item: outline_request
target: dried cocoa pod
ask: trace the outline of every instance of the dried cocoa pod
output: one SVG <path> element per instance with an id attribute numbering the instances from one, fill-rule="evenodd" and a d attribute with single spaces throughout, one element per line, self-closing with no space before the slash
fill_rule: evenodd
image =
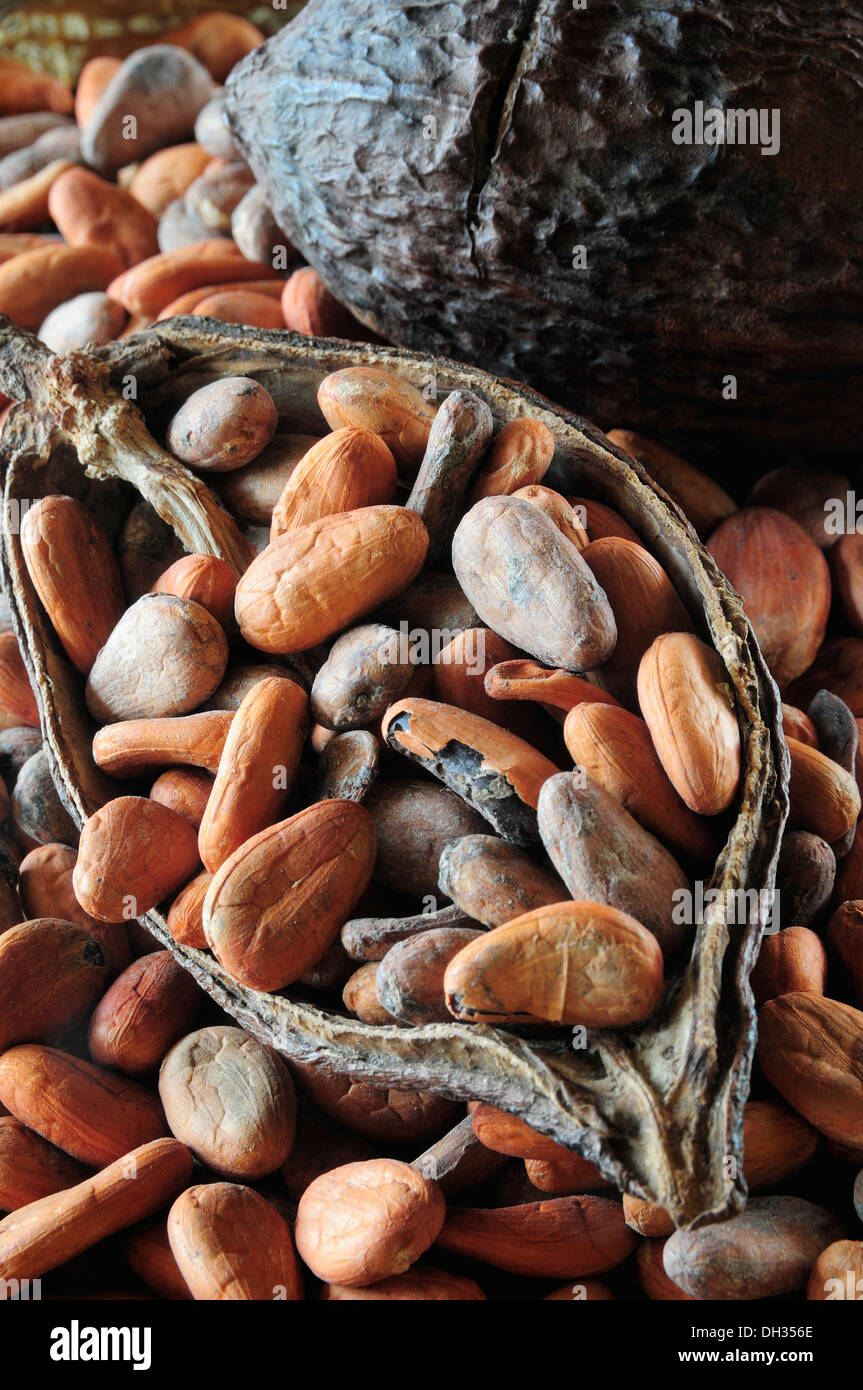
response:
<path id="1" fill-rule="evenodd" d="M 688 807 L 699 814 L 714 815 L 728 809 L 737 794 L 740 777 L 740 735 L 725 668 L 718 654 L 690 633 L 668 633 L 655 640 L 642 659 L 638 675 L 639 703 L 660 760 L 671 782 Z"/>
<path id="2" fill-rule="evenodd" d="M 213 785 L 213 775 L 202 768 L 177 767 L 169 769 L 156 778 L 150 790 L 151 799 L 186 817 L 198 829 L 200 825 Z"/>
<path id="3" fill-rule="evenodd" d="M 42 1138 L 13 1116 L 5 1114 L 0 1117 L 0 1210 L 10 1212 L 57 1192 L 72 1187 L 84 1178 L 86 1169 Z"/>
<path id="4" fill-rule="evenodd" d="M 228 655 L 226 639 L 220 626 L 200 604 L 169 594 L 149 594 L 138 600 L 122 616 L 99 653 L 89 673 L 86 688 L 87 707 L 95 719 L 105 722 L 126 719 L 180 716 L 197 707 L 213 693 L 224 675 Z"/>
<path id="5" fill-rule="evenodd" d="M 362 1022 L 377 1025 L 399 1024 L 400 1020 L 390 1013 L 378 999 L 376 989 L 376 977 L 380 963 L 378 960 L 365 963 L 349 977 L 342 991 L 342 999 L 346 1008 Z"/>
<path id="6" fill-rule="evenodd" d="M 523 845 L 537 840 L 535 809 L 543 783 L 557 772 L 556 767 L 527 743 L 477 715 L 435 701 L 419 699 L 402 699 L 389 707 L 382 723 L 383 736 L 390 747 L 425 767 L 472 806 L 506 839 Z"/>
<path id="7" fill-rule="evenodd" d="M 193 947 L 200 950 L 207 950 L 207 942 L 203 922 L 203 905 L 213 875 L 204 870 L 189 881 L 175 898 L 167 915 L 166 921 L 171 937 L 179 944 Z"/>
<path id="8" fill-rule="evenodd" d="M 820 836 L 801 830 L 788 832 L 784 837 L 777 866 L 776 887 L 780 903 L 783 922 L 788 925 L 795 924 L 808 927 L 817 921 L 830 902 L 836 875 L 836 859 L 832 849 Z"/>
<path id="9" fill-rule="evenodd" d="M 60 799 L 53 778 L 47 753 L 43 748 L 31 756 L 20 769 L 11 799 L 11 819 L 14 832 L 25 837 L 28 847 L 56 842 L 74 845 L 78 838 L 77 827 Z"/>
<path id="10" fill-rule="evenodd" d="M 349 426 L 369 429 L 385 441 L 407 476 L 414 477 L 421 463 L 436 410 L 435 406 L 418 390 L 397 373 L 373 367 L 360 366 L 341 369 L 326 376 L 318 388 L 317 402 L 331 430 Z"/>
<path id="11" fill-rule="evenodd" d="M 437 1239 L 446 1217 L 446 1203 L 441 1189 L 411 1166 L 393 1159 L 372 1159 L 362 1163 L 349 1164 L 320 1176 L 311 1183 L 300 1199 L 295 1230 L 298 1252 L 314 1274 L 322 1280 L 360 1287 L 405 1272 Z M 346 1210 L 351 1215 L 348 1223 L 342 1218 Z"/>
<path id="12" fill-rule="evenodd" d="M 389 704 L 400 696 L 414 675 L 414 665 L 394 629 L 382 624 L 373 623 L 359 626 L 344 633 L 333 643 L 326 660 L 317 673 L 311 692 L 311 711 L 316 721 L 339 732 L 362 727 L 381 717 Z"/>
<path id="13" fill-rule="evenodd" d="M 78 857 L 73 876 L 74 892 L 81 906 L 100 921 L 115 922 L 138 916 L 177 890 L 194 873 L 198 863 L 197 837 L 192 826 L 185 818 L 146 798 L 129 796 L 117 798 L 107 803 L 86 821 L 82 829 Z"/>
<path id="14" fill-rule="evenodd" d="M 843 903 L 831 916 L 826 933 L 828 943 L 840 960 L 851 987 L 851 996 L 858 1007 L 863 1007 L 863 900 L 850 900 Z"/>
<path id="15" fill-rule="evenodd" d="M 340 928 L 369 883 L 374 863 L 376 840 L 374 822 L 364 807 L 348 801 L 327 801 L 316 804 L 252 836 L 222 863 L 209 886 L 204 905 L 204 927 L 207 940 L 220 962 L 241 982 L 269 991 L 285 987 L 316 962 L 337 937 Z"/>
<path id="16" fill-rule="evenodd" d="M 469 1114 L 439 1140 L 414 1160 L 412 1166 L 426 1178 L 435 1181 L 448 1199 L 477 1185 L 500 1171 L 507 1159 L 484 1146 L 474 1131 L 472 1118 Z"/>
<path id="17" fill-rule="evenodd" d="M 197 114 L 213 94 L 213 83 L 208 73 L 195 58 L 171 44 L 157 44 L 135 52 L 123 62 L 102 93 L 82 133 L 82 153 L 90 166 L 106 174 L 114 173 L 122 166 L 144 158 L 162 146 L 178 143 L 192 135 Z M 134 134 L 127 131 L 125 119 L 134 116 Z"/>
<path id="18" fill-rule="evenodd" d="M 244 466 L 256 458 L 273 437 L 278 421 L 277 411 L 269 392 L 256 381 L 242 376 L 220 380 L 193 393 L 170 421 L 166 436 L 167 448 L 181 460 L 200 470 L 221 472 Z"/>
<path id="19" fill-rule="evenodd" d="M 124 720 L 106 726 L 93 737 L 93 761 L 110 776 L 120 778 L 146 774 L 171 765 L 188 765 L 215 774 L 235 716 L 227 710 L 214 710 L 172 718 L 148 718 Z"/>
<path id="20" fill-rule="evenodd" d="M 429 912 L 423 912 L 410 917 L 394 918 L 369 917 L 352 919 L 344 924 L 341 933 L 341 942 L 350 958 L 367 962 L 380 961 L 396 945 L 436 931 L 470 927 L 472 919 L 456 905 Z"/>
<path id="21" fill-rule="evenodd" d="M 440 859 L 444 846 L 449 840 L 485 829 L 485 820 L 453 792 L 434 783 L 406 779 L 397 781 L 379 780 L 372 789 L 365 803 L 377 827 L 378 851 L 374 871 L 375 881 L 395 890 L 408 893 L 418 898 L 437 899 Z"/>
<path id="22" fill-rule="evenodd" d="M 0 1049 L 4 1050 L 15 1043 L 44 1041 L 65 1032 L 86 1015 L 109 982 L 109 968 L 99 941 L 77 924 L 51 918 L 40 918 L 14 926 L 0 936 Z"/>
<path id="23" fill-rule="evenodd" d="M 236 614 L 242 634 L 250 644 L 265 652 L 286 653 L 305 651 L 337 633 L 412 582 L 423 565 L 429 540 L 421 520 L 408 508 L 378 505 L 332 515 L 285 533 L 252 562 L 237 586 Z"/>
<path id="24" fill-rule="evenodd" d="M 373 505 L 394 503 L 396 496 L 397 471 L 394 456 L 381 438 L 367 430 L 349 427 L 332 432 L 314 443 L 291 470 L 272 512 L 270 540 L 274 541 L 286 532 L 314 522 L 325 516 Z"/>
<path id="25" fill-rule="evenodd" d="M 443 981 L 449 1011 L 463 1021 L 509 1023 L 543 1021 L 556 1024 L 595 1027 L 618 1027 L 647 1019 L 661 998 L 665 985 L 661 952 L 657 940 L 644 926 L 618 909 L 596 902 L 564 902 L 535 910 L 488 933 L 480 934 L 449 961 Z"/>
<path id="26" fill-rule="evenodd" d="M 330 740 L 320 756 L 311 800 L 339 799 L 364 802 L 378 775 L 379 759 L 379 744 L 374 735 L 365 730 L 354 730 L 337 735 Z"/>
<path id="27" fill-rule="evenodd" d="M 0 1222 L 0 1264 L 6 1278 L 37 1278 L 93 1246 L 110 1235 L 156 1212 L 175 1196 L 191 1178 L 192 1158 L 188 1150 L 171 1138 L 161 1138 L 137 1147 L 75 1186 L 33 1202 Z"/>
<path id="28" fill-rule="evenodd" d="M 812 1269 L 807 1286 L 807 1300 L 812 1301 L 840 1301 L 844 1300 L 859 1301 L 863 1295 L 863 1240 L 838 1240 L 821 1252 Z"/>
<path id="29" fill-rule="evenodd" d="M 626 1227 L 620 1205 L 607 1199 L 588 1195 L 564 1197 L 497 1210 L 450 1208 L 436 1245 L 440 1248 L 525 1276 L 564 1279 L 605 1272 L 623 1262 L 636 1246 L 638 1237 Z"/>
<path id="30" fill-rule="evenodd" d="M 649 474 L 677 503 L 702 538 L 709 536 L 720 523 L 737 510 L 737 505 L 729 494 L 712 478 L 655 441 L 633 431 L 622 429 L 613 429 L 606 432 L 610 441 L 638 460 Z"/>
<path id="31" fill-rule="evenodd" d="M 750 1192 L 773 1186 L 805 1166 L 814 1154 L 819 1142 L 817 1133 L 791 1110 L 773 1102 L 748 1102 L 744 1114 L 744 1175 Z M 627 1222 L 632 1228 L 647 1236 L 669 1236 L 674 1230 L 673 1222 L 662 1207 L 625 1195 L 623 1201 Z"/>
<path id="32" fill-rule="evenodd" d="M 478 1285 L 471 1278 L 424 1266 L 360 1287 L 334 1283 L 325 1283 L 320 1296 L 324 1301 L 479 1301 L 486 1299 Z"/>
<path id="33" fill-rule="evenodd" d="M 126 1239 L 124 1250 L 126 1261 L 132 1272 L 160 1298 L 173 1301 L 190 1300 L 192 1296 L 171 1249 L 165 1218 L 161 1216 L 136 1228 Z"/>
<path id="34" fill-rule="evenodd" d="M 275 1171 L 284 1163 L 290 1153 L 295 1138 L 296 1100 L 290 1072 L 275 1052 L 238 1028 L 217 1026 L 191 1032 L 174 1045 L 163 1060 L 159 1077 L 159 1091 L 171 1131 L 214 1171 L 240 1180 L 255 1180 Z"/>
<path id="35" fill-rule="evenodd" d="M 581 554 L 607 597 L 615 617 L 617 640 L 613 650 L 596 673 L 596 681 L 630 709 L 638 709 L 637 678 L 641 658 L 656 638 L 664 633 L 691 631 L 691 623 L 685 608 L 662 567 L 643 546 L 612 536 L 590 542 Z"/>
<path id="36" fill-rule="evenodd" d="M 825 1246 L 843 1235 L 838 1218 L 824 1208 L 791 1195 L 752 1198 L 744 1212 L 726 1222 L 692 1231 L 678 1231 L 670 1237 L 663 1251 L 663 1265 L 670 1278 L 695 1299 L 738 1300 L 770 1298 L 793 1293 L 802 1288 L 816 1259 Z"/>
<path id="37" fill-rule="evenodd" d="M 682 909 L 689 898 L 689 881 L 676 859 L 613 798 L 578 772 L 558 774 L 546 781 L 539 796 L 538 823 L 543 845 L 573 899 L 604 904 L 638 921 L 656 938 L 666 958 L 677 953 L 691 935 L 692 927 Z"/>
<path id="38" fill-rule="evenodd" d="M 233 717 L 199 831 L 198 842 L 202 862 L 213 874 L 245 842 L 277 821 L 285 808 L 293 786 L 308 725 L 308 698 L 295 682 L 266 677 L 251 688 Z"/>
<path id="39" fill-rule="evenodd" d="M 77 924 L 99 942 L 106 960 L 111 980 L 130 963 L 129 943 L 124 922 L 104 923 L 91 916 L 79 904 L 74 892 L 73 875 L 77 857 L 76 850 L 64 844 L 50 843 L 32 850 L 22 860 L 19 871 L 20 894 L 24 910 L 18 920 L 44 918 L 52 914 L 62 920 Z"/>
<path id="40" fill-rule="evenodd" d="M 16 1118 L 73 1157 L 95 1168 L 110 1164 L 139 1145 L 148 1143 L 168 1132 L 158 1098 L 137 1083 L 55 1049 L 35 1044 L 24 1044 L 10 1048 L 0 1056 L 0 1099 Z"/>
<path id="41" fill-rule="evenodd" d="M 348 1077 L 326 1072 L 321 1068 L 295 1063 L 293 1069 L 317 1106 L 348 1129 L 382 1144 L 410 1144 L 425 1141 L 438 1136 L 461 1117 L 462 1109 L 458 1104 L 433 1094 L 400 1087 L 378 1087 L 365 1083 L 355 1083 Z"/>
<path id="42" fill-rule="evenodd" d="M 143 1076 L 156 1069 L 170 1047 L 192 1027 L 201 999 L 196 983 L 174 960 L 169 951 L 157 951 L 139 958 L 122 973 L 100 1000 L 92 1015 L 88 1033 L 88 1046 L 93 1062 L 131 1076 Z"/>
<path id="43" fill-rule="evenodd" d="M 824 993 L 827 970 L 827 957 L 820 939 L 814 932 L 800 925 L 783 930 L 765 938 L 751 977 L 751 982 L 757 1007 L 782 995 L 800 992 Z"/>
<path id="44" fill-rule="evenodd" d="M 174 1202 L 168 1217 L 168 1236 L 178 1268 L 194 1299 L 216 1301 L 281 1299 L 295 1302 L 303 1299 L 302 1279 L 288 1225 L 275 1207 L 251 1188 L 234 1183 L 213 1183 L 190 1187 Z"/>
<path id="45" fill-rule="evenodd" d="M 658 757 L 645 721 L 627 710 L 606 704 L 582 702 L 568 713 L 564 727 L 564 735 L 569 752 L 591 781 L 608 793 L 647 830 L 654 834 L 673 852 L 700 860 L 712 858 L 717 849 L 716 837 L 709 823 L 689 809 L 670 782 Z"/>
<path id="46" fill-rule="evenodd" d="M 483 835 L 466 835 L 449 841 L 442 850 L 439 863 L 440 887 L 462 913 L 488 927 L 497 927 L 527 912 L 567 900 L 567 887 L 555 874 L 515 847 L 493 836 Z"/>
<path id="47" fill-rule="evenodd" d="M 498 496 L 480 501 L 461 519 L 453 540 L 452 554 L 454 571 L 464 591 L 484 622 L 507 640 L 548 665 L 576 671 L 594 670 L 608 659 L 614 649 L 617 632 L 614 616 L 605 594 L 574 545 L 565 538 L 548 516 L 522 500 Z"/>
<path id="48" fill-rule="evenodd" d="M 453 958 L 473 941 L 485 935 L 482 931 L 466 928 L 438 928 L 392 946 L 377 966 L 375 986 L 379 1002 L 390 1015 L 405 1022 L 417 1025 L 446 1022 L 449 1017 L 444 992 L 444 975 Z"/>
<path id="49" fill-rule="evenodd" d="M 819 750 L 792 738 L 787 740 L 791 761 L 789 828 L 805 829 L 820 836 L 832 846 L 854 829 L 861 810 L 861 796 L 854 776 Z"/>
<path id="50" fill-rule="evenodd" d="M 433 563 L 449 555 L 452 538 L 462 507 L 463 497 L 491 440 L 494 426 L 491 412 L 487 404 L 472 391 L 457 390 L 449 394 L 439 408 L 431 426 L 424 454 L 406 505 L 419 514 L 430 536 L 429 560 Z M 540 426 L 545 432 L 553 446 L 550 434 L 544 426 Z"/>
<path id="51" fill-rule="evenodd" d="M 859 1044 L 863 1014 L 849 1005 L 811 993 L 793 993 L 768 1001 L 759 1012 L 758 1056 L 762 1071 L 781 1096 L 826 1138 L 855 1147 L 863 1146 L 863 1064 Z"/>

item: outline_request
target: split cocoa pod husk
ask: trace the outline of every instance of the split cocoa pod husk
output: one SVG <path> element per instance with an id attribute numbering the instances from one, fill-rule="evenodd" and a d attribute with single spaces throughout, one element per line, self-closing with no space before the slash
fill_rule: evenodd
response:
<path id="1" fill-rule="evenodd" d="M 720 891 L 769 887 L 785 806 L 786 755 L 780 740 L 778 703 L 740 604 L 690 529 L 645 472 L 590 425 L 529 391 L 471 369 L 385 347 L 341 346 L 191 319 L 172 321 L 75 359 L 52 358 L 42 345 L 0 324 L 0 389 L 16 401 L 6 419 L 2 445 L 7 466 L 3 545 L 4 581 L 40 707 L 55 779 L 79 824 L 117 791 L 90 759 L 91 733 L 72 677 L 26 571 L 8 506 L 45 493 L 43 463 L 55 470 L 51 490 L 81 497 L 82 466 L 95 475 L 126 478 L 161 519 L 161 559 L 148 565 L 125 527 L 120 567 L 135 596 L 149 589 L 181 552 L 221 556 L 240 574 L 249 562 L 251 547 L 206 484 L 155 443 L 143 416 L 169 419 L 194 391 L 231 374 L 254 378 L 273 396 L 283 429 L 320 437 L 322 404 L 330 428 L 364 427 L 382 435 L 408 481 L 419 467 L 437 406 L 422 391 L 434 379 L 439 397 L 459 388 L 477 393 L 490 406 L 497 430 L 512 420 L 532 418 L 549 430 L 554 442 L 553 478 L 566 498 L 575 494 L 592 541 L 605 531 L 650 546 L 709 648 L 721 651 L 724 681 L 743 730 L 739 795 L 712 881 Z M 753 1020 L 745 983 L 764 924 L 755 920 L 730 936 L 718 911 L 708 910 L 694 937 L 697 960 L 681 955 L 677 987 L 667 990 L 648 1021 L 632 1029 L 588 1031 L 583 1050 L 558 1037 L 524 1039 L 497 1029 L 454 1022 L 410 1029 L 375 1026 L 310 1008 L 287 995 L 264 994 L 238 982 L 214 959 L 173 941 L 159 912 L 146 913 L 147 927 L 244 1026 L 301 1064 L 314 1061 L 347 1078 L 339 1093 L 364 1090 L 426 1096 L 432 1088 L 508 1107 L 565 1146 L 582 1150 L 616 1186 L 662 1203 L 682 1226 L 727 1214 L 743 1202 L 743 1186 L 726 1164 L 726 1152 L 739 1153 L 742 1097 L 753 1048 Z M 350 607 L 324 593 L 323 609 L 339 610 L 330 636 L 355 619 L 361 591 L 378 621 L 455 629 L 479 625 L 476 613 L 450 576 L 426 570 L 418 553 L 397 580 L 391 572 L 379 598 L 357 582 L 349 581 Z M 217 242 L 131 271 L 119 288 L 135 312 L 155 313 L 188 288 L 241 279 Z M 561 534 L 550 516 L 525 498 L 514 501 L 529 512 Z M 290 642 L 320 640 L 303 619 Z M 137 401 L 122 392 L 130 374 L 137 383 Z M 676 1157 L 684 1151 L 693 1157 L 684 1171 Z M 270 273 L 250 265 L 250 280 Z"/>

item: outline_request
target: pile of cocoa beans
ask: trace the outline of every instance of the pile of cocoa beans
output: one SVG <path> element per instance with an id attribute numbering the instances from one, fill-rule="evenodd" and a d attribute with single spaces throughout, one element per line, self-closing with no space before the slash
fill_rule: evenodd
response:
<path id="1" fill-rule="evenodd" d="M 129 335 L 159 319 L 196 313 L 227 322 L 361 339 L 370 336 L 330 294 L 274 222 L 260 190 L 222 119 L 222 85 L 231 67 L 264 38 L 254 26 L 237 15 L 205 15 L 163 42 L 138 49 L 126 60 L 98 56 L 85 64 L 74 94 L 60 82 L 6 61 L 0 76 L 0 311 L 59 353 Z"/>
<path id="2" fill-rule="evenodd" d="M 320 381 L 323 437 L 293 434 L 259 381 L 232 375 L 195 391 L 151 432 L 222 497 L 257 553 L 242 576 L 214 555 L 188 555 L 146 502 L 120 515 L 111 490 L 43 496 L 23 517 L 20 542 L 29 575 L 94 723 L 93 762 L 118 790 L 78 831 L 55 789 L 34 695 L 8 611 L 0 613 L 0 1205 L 0 1280 L 38 1279 L 56 1296 L 218 1300 L 863 1299 L 863 839 L 857 835 L 863 780 L 863 526 L 848 478 L 785 467 L 759 480 L 742 508 L 715 482 L 650 440 L 609 430 L 682 509 L 738 592 L 780 691 L 791 764 L 791 813 L 778 868 L 778 909 L 751 980 L 759 1012 L 758 1059 L 744 1121 L 745 1211 L 727 1221 L 684 1232 L 657 1205 L 616 1191 L 593 1164 L 494 1106 L 367 1084 L 285 1059 L 227 1018 L 137 920 L 158 905 L 177 944 L 210 953 L 243 986 L 291 993 L 369 1024 L 491 1023 L 532 1038 L 647 1021 L 695 937 L 698 885 L 709 879 L 740 800 L 742 730 L 721 656 L 706 643 L 646 540 L 606 504 L 547 486 L 554 440 L 538 418 L 497 426 L 480 396 L 456 390 L 439 403 L 390 371 L 358 366 Z M 13 82 L 0 119 L 0 308 L 59 352 L 103 342 L 182 312 L 319 334 L 364 335 L 279 234 L 220 118 L 219 70 L 173 44 L 87 65 L 74 97 L 45 79 Z"/>
<path id="3" fill-rule="evenodd" d="M 746 1211 L 719 1225 L 678 1233 L 662 1209 L 614 1190 L 591 1163 L 494 1107 L 367 1085 L 285 1060 L 227 1019 L 135 920 L 159 904 L 178 943 L 211 952 L 239 982 L 268 992 L 289 988 L 367 1022 L 407 1028 L 452 1019 L 542 1030 L 621 1026 L 649 1018 L 695 929 L 685 905 L 719 853 L 739 796 L 740 732 L 720 656 L 698 636 L 666 573 L 619 514 L 589 498 L 565 497 L 544 483 L 554 444 L 542 422 L 524 417 L 496 430 L 488 406 L 469 391 L 454 391 L 439 405 L 390 371 L 358 366 L 326 376 L 317 394 L 329 435 L 283 435 L 273 398 L 252 378 L 229 377 L 194 391 L 161 427 L 166 447 L 217 488 L 257 541 L 258 554 L 239 579 L 220 558 L 186 554 L 147 504 L 137 504 L 120 527 L 101 500 L 47 495 L 25 513 L 20 538 L 28 572 L 97 726 L 92 758 L 120 790 L 76 832 L 53 787 L 24 663 L 11 630 L 0 645 L 0 763 L 9 786 L 6 893 L 0 951 L 0 1191 L 0 1274 L 62 1281 L 84 1254 L 114 1291 L 168 1298 L 470 1298 L 519 1296 L 581 1299 L 845 1298 L 863 1271 L 863 1247 L 849 1215 L 854 1174 L 863 1159 L 863 894 L 857 754 L 863 643 L 854 635 L 823 640 L 834 586 L 836 625 L 860 633 L 860 535 L 829 544 L 806 477 L 761 482 L 773 505 L 738 508 L 707 478 L 647 441 L 618 435 L 692 515 L 739 589 L 784 694 L 792 766 L 791 821 L 780 864 L 781 929 L 766 935 L 752 983 L 760 1010 L 759 1067 L 744 1120 Z M 392 624 L 396 613 L 416 615 L 409 637 Z M 119 1269 L 115 1245 L 104 1238 L 128 1229 Z"/>

